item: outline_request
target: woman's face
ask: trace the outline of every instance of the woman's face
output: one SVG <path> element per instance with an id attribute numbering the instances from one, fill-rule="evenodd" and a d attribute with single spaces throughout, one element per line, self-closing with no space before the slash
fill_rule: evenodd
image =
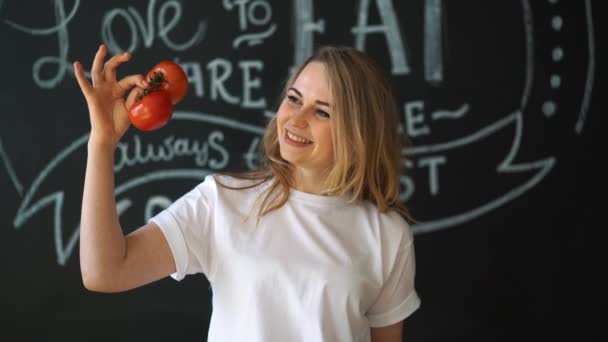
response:
<path id="1" fill-rule="evenodd" d="M 334 161 L 334 156 L 332 132 L 333 99 L 329 90 L 329 83 L 324 64 L 317 62 L 311 62 L 300 73 L 294 83 L 289 89 L 279 108 L 277 115 L 277 126 L 281 157 L 303 171 L 323 175 L 330 168 Z"/>

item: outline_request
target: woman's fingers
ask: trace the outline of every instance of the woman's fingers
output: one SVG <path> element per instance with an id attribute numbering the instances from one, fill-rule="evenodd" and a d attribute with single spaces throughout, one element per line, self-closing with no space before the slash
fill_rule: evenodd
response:
<path id="1" fill-rule="evenodd" d="M 80 88 L 84 95 L 87 96 L 90 92 L 92 87 L 87 78 L 84 72 L 82 65 L 78 62 L 74 62 L 73 64 L 74 72 L 75 75 Z"/>
<path id="2" fill-rule="evenodd" d="M 145 88 L 147 85 L 143 75 L 139 74 L 135 74 L 137 75 L 132 75 L 124 77 L 124 78 L 119 81 L 118 82 L 119 87 L 124 91 L 128 90 L 135 86 L 137 86 L 141 88 Z"/>
<path id="3" fill-rule="evenodd" d="M 143 75 L 130 75 L 120 80 L 118 83 L 120 91 L 120 94 L 116 94 L 116 96 L 124 96 L 126 91 L 131 90 L 128 96 L 125 100 L 125 106 L 128 110 L 135 101 L 138 95 L 142 94 L 144 86 L 146 83 Z"/>
<path id="4" fill-rule="evenodd" d="M 143 92 L 138 88 L 133 88 L 129 94 L 125 102 L 125 106 L 127 109 L 128 110 L 133 104 L 137 99 L 137 97 Z"/>
<path id="5" fill-rule="evenodd" d="M 121 64 L 129 60 L 131 56 L 130 52 L 125 52 L 120 54 L 115 55 L 106 62 L 104 68 L 104 72 L 105 80 L 112 81 L 116 79 L 116 68 Z"/>
<path id="6" fill-rule="evenodd" d="M 137 99 L 142 92 L 141 88 L 134 87 L 130 92 L 126 99 L 124 104 L 126 111 L 116 111 L 114 119 L 116 131 L 120 137 L 123 136 L 131 124 L 129 117 L 129 109 Z"/>
<path id="7" fill-rule="evenodd" d="M 93 86 L 95 86 L 104 80 L 103 69 L 105 56 L 106 56 L 107 49 L 103 43 L 99 48 L 96 54 L 94 59 L 93 64 L 91 71 L 92 80 L 93 82 Z"/>

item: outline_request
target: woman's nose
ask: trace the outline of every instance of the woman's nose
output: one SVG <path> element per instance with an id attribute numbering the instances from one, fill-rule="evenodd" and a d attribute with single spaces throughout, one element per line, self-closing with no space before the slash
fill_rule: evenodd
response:
<path id="1" fill-rule="evenodd" d="M 306 108 L 302 107 L 297 110 L 293 113 L 290 121 L 291 121 L 294 126 L 301 127 L 306 127 L 307 125 L 307 121 L 308 111 Z"/>

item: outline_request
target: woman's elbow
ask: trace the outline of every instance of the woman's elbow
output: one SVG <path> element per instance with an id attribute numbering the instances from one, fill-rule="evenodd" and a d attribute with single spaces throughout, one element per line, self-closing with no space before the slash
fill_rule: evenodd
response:
<path id="1" fill-rule="evenodd" d="M 113 286 L 116 282 L 112 280 L 109 276 L 101 274 L 98 272 L 93 272 L 82 269 L 81 272 L 81 279 L 84 287 L 88 290 L 93 292 L 110 293 L 121 292 L 114 286 Z"/>

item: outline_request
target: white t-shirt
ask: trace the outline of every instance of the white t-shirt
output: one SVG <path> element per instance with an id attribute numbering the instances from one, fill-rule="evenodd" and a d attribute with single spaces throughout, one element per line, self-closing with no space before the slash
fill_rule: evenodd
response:
<path id="1" fill-rule="evenodd" d="M 419 308 L 420 300 L 414 288 L 415 262 L 413 236 L 407 223 L 398 213 L 380 213 L 372 203 L 350 204 L 341 198 L 317 195 L 291 190 L 288 202 L 280 208 L 265 215 L 257 223 L 258 197 L 270 182 L 249 189 L 233 190 L 217 185 L 213 176 L 208 176 L 205 180 L 152 219 L 162 229 L 175 259 L 176 271 L 171 277 L 180 280 L 189 274 L 204 272 L 212 287 L 212 314 L 207 341 L 282 341 L 370 341 L 370 327 L 387 326 L 402 320 Z M 238 186 L 253 183 L 225 176 L 215 176 L 224 184 Z"/>

